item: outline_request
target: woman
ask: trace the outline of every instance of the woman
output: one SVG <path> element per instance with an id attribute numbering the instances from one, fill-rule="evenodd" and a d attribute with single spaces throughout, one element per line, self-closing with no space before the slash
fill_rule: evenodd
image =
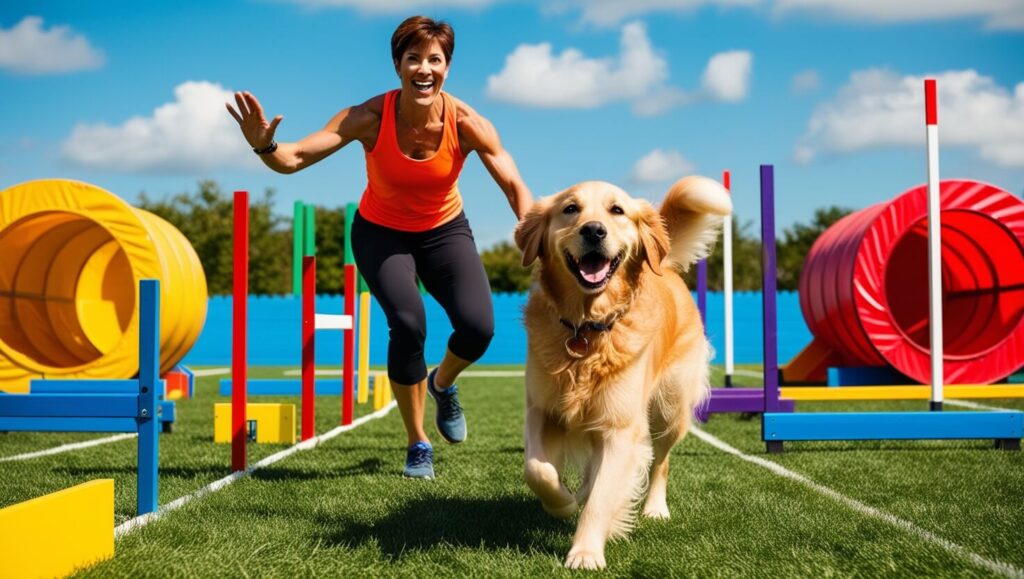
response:
<path id="1" fill-rule="evenodd" d="M 428 391 L 437 403 L 436 424 L 441 436 L 452 444 L 466 439 L 466 424 L 455 384 L 458 374 L 483 355 L 493 335 L 494 321 L 489 285 L 467 221 L 456 182 L 466 156 L 475 151 L 520 220 L 532 204 L 532 196 L 490 122 L 461 101 L 442 91 L 454 49 L 454 32 L 448 24 L 417 15 L 402 22 L 391 37 L 392 58 L 401 87 L 339 112 L 321 129 L 294 143 L 278 143 L 273 139 L 282 115 L 268 123 L 258 100 L 248 92 L 235 93 L 237 112 L 228 102 L 227 107 L 255 152 L 268 167 L 280 173 L 292 173 L 306 168 L 357 140 L 363 145 L 369 178 L 350 232 L 356 264 L 385 313 L 389 324 L 388 372 L 408 436 L 408 449 L 404 475 L 415 478 L 433 478 L 433 451 L 423 427 L 425 395 Z M 454 329 L 441 364 L 428 374 L 424 358 L 425 316 L 416 277 L 445 309 Z"/>

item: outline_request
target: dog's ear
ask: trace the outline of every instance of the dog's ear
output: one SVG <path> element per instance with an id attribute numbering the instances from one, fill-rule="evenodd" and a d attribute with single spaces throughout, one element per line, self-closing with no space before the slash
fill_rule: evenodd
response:
<path id="1" fill-rule="evenodd" d="M 543 252 L 543 240 L 547 225 L 547 215 L 550 201 L 546 199 L 540 199 L 535 202 L 527 213 L 517 225 L 514 234 L 515 242 L 522 252 L 523 256 L 522 261 L 522 266 L 530 266 Z"/>
<path id="2" fill-rule="evenodd" d="M 668 253 L 670 244 L 663 219 L 650 203 L 642 202 L 638 228 L 641 244 L 644 250 L 644 258 L 654 273 L 662 276 L 661 265 L 662 261 Z"/>

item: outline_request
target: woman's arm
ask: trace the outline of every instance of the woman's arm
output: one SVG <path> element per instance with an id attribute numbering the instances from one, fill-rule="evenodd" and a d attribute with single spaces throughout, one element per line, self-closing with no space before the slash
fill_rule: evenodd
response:
<path id="1" fill-rule="evenodd" d="M 376 97 L 362 104 L 344 109 L 337 114 L 321 129 L 294 143 L 278 143 L 276 150 L 258 156 L 270 169 L 280 173 L 293 173 L 312 165 L 355 140 L 372 143 L 376 138 L 382 104 L 374 106 L 381 97 Z M 283 116 L 279 115 L 268 123 L 259 101 L 250 92 L 236 92 L 235 97 L 238 110 L 226 103 L 228 111 L 238 123 L 248 143 L 255 149 L 265 149 L 274 142 L 274 134 Z"/>
<path id="2" fill-rule="evenodd" d="M 497 132 L 492 123 L 463 103 L 458 102 L 458 124 L 461 148 L 464 154 L 476 151 L 485 167 L 496 183 L 503 191 L 517 219 L 521 220 L 533 204 L 533 195 L 523 180 L 512 157 L 503 147 Z"/>

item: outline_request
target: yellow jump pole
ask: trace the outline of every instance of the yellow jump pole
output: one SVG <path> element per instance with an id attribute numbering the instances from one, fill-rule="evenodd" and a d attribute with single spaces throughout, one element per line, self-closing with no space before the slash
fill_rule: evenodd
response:
<path id="1" fill-rule="evenodd" d="M 373 407 L 375 411 L 381 409 L 384 405 L 384 374 L 380 372 L 374 374 L 373 388 L 374 392 L 373 401 Z"/>
<path id="2" fill-rule="evenodd" d="M 358 403 L 363 404 L 368 402 L 369 379 L 369 349 L 370 327 L 370 293 L 361 275 L 358 282 L 359 289 L 358 339 Z"/>

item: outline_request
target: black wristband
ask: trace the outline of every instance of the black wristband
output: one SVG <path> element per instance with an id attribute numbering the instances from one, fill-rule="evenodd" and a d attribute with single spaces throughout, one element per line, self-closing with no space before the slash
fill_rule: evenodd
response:
<path id="1" fill-rule="evenodd" d="M 278 145 L 275 140 L 272 140 L 270 144 L 263 148 L 253 148 L 253 152 L 259 155 L 270 154 L 276 151 L 278 147 Z"/>

